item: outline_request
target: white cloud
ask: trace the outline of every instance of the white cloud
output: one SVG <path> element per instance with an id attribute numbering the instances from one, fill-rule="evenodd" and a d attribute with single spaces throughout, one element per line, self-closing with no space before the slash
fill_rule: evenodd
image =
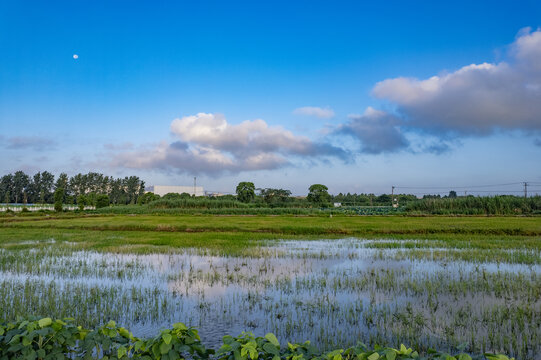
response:
<path id="1" fill-rule="evenodd" d="M 112 166 L 117 167 L 168 170 L 172 171 L 196 173 L 215 173 L 228 172 L 235 173 L 243 171 L 273 169 L 291 164 L 291 159 L 296 157 L 300 158 L 305 157 L 317 158 L 331 156 L 345 159 L 348 155 L 344 150 L 325 143 L 317 143 L 306 137 L 295 135 L 291 132 L 278 126 L 270 126 L 264 121 L 260 119 L 242 122 L 238 124 L 230 124 L 222 114 L 199 113 L 195 115 L 175 119 L 171 124 L 170 130 L 180 140 L 170 143 L 164 141 L 152 147 L 148 147 L 133 151 L 119 153 L 113 156 Z"/>
<path id="2" fill-rule="evenodd" d="M 541 29 L 531 32 L 531 28 L 524 28 L 519 33 L 519 35 L 513 45 L 513 49 L 514 55 L 521 63 L 523 65 L 530 69 L 534 69 L 541 72 Z"/>
<path id="3" fill-rule="evenodd" d="M 527 29 L 521 32 L 511 47 L 511 57 L 509 62 L 472 64 L 450 73 L 434 76 L 424 80 L 402 77 L 384 80 L 375 85 L 372 92 L 376 97 L 388 100 L 396 105 L 397 113 L 402 116 L 409 128 L 424 131 L 441 134 L 487 135 L 497 129 L 506 129 L 541 132 L 541 31 Z"/>
<path id="4" fill-rule="evenodd" d="M 314 152 L 314 144 L 309 138 L 295 135 L 291 132 L 278 126 L 272 127 L 268 126 L 266 122 L 260 119 L 245 121 L 239 124 L 229 124 L 223 115 L 217 114 L 198 113 L 197 115 L 189 116 L 174 120 L 171 125 L 171 131 L 182 140 L 189 143 L 212 147 L 223 151 L 227 151 L 238 155 L 242 154 L 279 151 L 294 154 L 308 155 Z"/>
<path id="5" fill-rule="evenodd" d="M 314 116 L 320 118 L 324 118 L 326 119 L 333 118 L 335 115 L 334 111 L 331 108 L 327 107 L 325 108 L 317 107 L 305 106 L 307 107 L 302 107 L 298 108 L 293 111 L 293 114 L 299 115 L 310 116 Z"/>

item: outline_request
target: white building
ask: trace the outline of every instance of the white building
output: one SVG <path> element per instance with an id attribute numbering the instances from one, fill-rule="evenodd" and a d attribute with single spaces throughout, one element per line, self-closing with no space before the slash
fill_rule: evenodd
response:
<path id="1" fill-rule="evenodd" d="M 162 196 L 168 193 L 179 193 L 177 194 L 187 193 L 193 196 L 195 193 L 195 196 L 204 196 L 205 194 L 204 190 L 202 186 L 171 186 L 159 185 L 155 185 L 147 188 L 146 189 L 147 192 L 151 192 L 158 195 Z"/>

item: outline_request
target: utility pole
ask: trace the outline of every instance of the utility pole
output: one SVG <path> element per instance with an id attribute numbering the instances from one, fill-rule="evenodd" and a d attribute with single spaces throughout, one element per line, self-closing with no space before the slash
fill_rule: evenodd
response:
<path id="1" fill-rule="evenodd" d="M 392 207 L 398 207 L 398 203 L 395 198 L 394 196 L 394 192 L 395 186 L 392 186 L 392 196 L 391 194 L 392 202 Z"/>
<path id="2" fill-rule="evenodd" d="M 527 196 L 527 191 L 528 183 L 526 182 L 522 183 L 524 184 L 524 197 L 526 200 Z"/>
<path id="3" fill-rule="evenodd" d="M 194 177 L 194 198 L 196 195 L 196 177 Z"/>

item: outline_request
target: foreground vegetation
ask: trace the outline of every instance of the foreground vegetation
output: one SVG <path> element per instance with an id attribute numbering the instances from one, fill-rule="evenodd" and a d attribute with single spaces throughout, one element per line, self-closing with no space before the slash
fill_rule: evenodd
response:
<path id="1" fill-rule="evenodd" d="M 272 331 L 280 341 L 298 342 L 309 338 L 321 351 L 308 356 L 323 356 L 337 347 L 350 347 L 361 341 L 373 349 L 377 344 L 394 347 L 406 342 L 423 357 L 437 357 L 428 350 L 434 348 L 455 354 L 463 351 L 482 359 L 485 352 L 504 353 L 522 359 L 536 359 L 541 347 L 541 221 L 539 217 L 509 217 L 297 216 L 92 215 L 81 213 L 56 213 L 52 214 L 11 214 L 0 217 L 0 323 L 37 315 L 61 319 L 70 316 L 84 328 L 95 328 L 111 319 L 130 327 L 139 338 L 154 337 L 165 325 L 180 321 L 197 326 L 206 345 L 218 349 L 222 335 L 250 330 L 259 335 Z M 281 349 L 280 359 L 293 360 L 292 355 Z M 135 343 L 129 343 L 126 354 L 135 355 Z M 379 348 L 377 356 L 386 358 L 391 353 Z M 270 359 L 275 355 L 259 352 L 257 356 Z M 366 349 L 359 352 L 375 358 L 375 354 Z M 119 351 L 115 346 L 102 351 Z"/>
<path id="2" fill-rule="evenodd" d="M 183 359 L 249 360 L 301 360 L 305 359 L 324 360 L 379 360 L 426 359 L 473 360 L 470 355 L 463 353 L 454 356 L 432 350 L 422 357 L 415 351 L 402 345 L 397 349 L 386 347 L 377 347 L 370 349 L 362 344 L 346 349 L 339 349 L 322 353 L 309 342 L 281 346 L 275 335 L 269 333 L 262 337 L 255 337 L 250 333 L 244 333 L 238 337 L 224 336 L 222 345 L 217 351 L 206 347 L 201 341 L 197 330 L 182 323 L 175 323 L 172 329 L 162 330 L 158 336 L 150 339 L 139 339 L 125 328 L 116 326 L 113 321 L 92 330 L 76 326 L 71 319 L 59 319 L 43 318 L 37 319 L 21 320 L 15 323 L 0 324 L 0 359 L 22 358 L 27 359 L 91 359 L 96 358 L 111 359 L 160 359 L 164 360 Z M 506 355 L 486 354 L 476 359 L 501 360 L 509 360 Z"/>

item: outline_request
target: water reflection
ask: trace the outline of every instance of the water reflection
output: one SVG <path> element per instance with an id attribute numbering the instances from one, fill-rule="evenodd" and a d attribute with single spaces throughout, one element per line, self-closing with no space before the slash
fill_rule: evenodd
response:
<path id="1" fill-rule="evenodd" d="M 223 335 L 251 331 L 260 336 L 272 331 L 283 341 L 311 341 L 322 349 L 353 345 L 358 341 L 396 346 L 403 343 L 424 348 L 432 347 L 451 350 L 462 344 L 472 352 L 499 351 L 528 358 L 538 351 L 541 332 L 541 265 L 446 260 L 412 259 L 405 248 L 373 248 L 369 240 L 343 239 L 337 240 L 270 242 L 250 256 L 242 257 L 209 255 L 194 249 L 172 254 L 115 254 L 42 248 L 15 252 L 5 250 L 1 252 L 0 290 L 3 319 L 35 313 L 57 316 L 73 316 L 86 324 L 112 319 L 129 328 L 138 336 L 154 336 L 158 330 L 179 321 L 198 327 L 205 343 L 218 347 Z M 433 248 L 429 251 L 468 251 L 464 249 Z"/>

